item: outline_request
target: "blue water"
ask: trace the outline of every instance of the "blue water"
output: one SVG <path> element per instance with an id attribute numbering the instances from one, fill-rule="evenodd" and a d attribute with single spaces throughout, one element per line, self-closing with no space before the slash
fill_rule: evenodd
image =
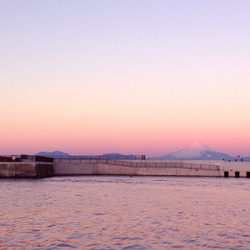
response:
<path id="1" fill-rule="evenodd" d="M 250 179 L 242 178 L 238 179 L 232 178 L 193 178 L 171 177 L 136 177 L 98 176 L 83 176 L 81 177 L 58 177 L 36 180 L 0 180 L 0 249 L 7 249 L 111 249 L 170 249 L 174 248 L 191 249 L 250 249 Z"/>

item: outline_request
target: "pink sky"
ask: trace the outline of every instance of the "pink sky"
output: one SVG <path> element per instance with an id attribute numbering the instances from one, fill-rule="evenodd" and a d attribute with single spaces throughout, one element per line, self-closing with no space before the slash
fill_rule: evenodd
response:
<path id="1" fill-rule="evenodd" d="M 180 3 L 176 1 L 123 1 L 116 3 L 109 1 L 99 2 L 97 7 L 93 1 L 74 1 L 74 3 L 57 1 L 42 1 L 34 3 L 27 1 L 20 3 L 14 0 L 1 2 L 0 21 L 4 27 L 0 32 L 1 42 L 0 80 L 1 84 L 0 95 L 0 155 L 27 153 L 34 154 L 43 151 L 52 151 L 59 150 L 73 155 L 98 154 L 116 152 L 127 154 L 145 154 L 149 156 L 159 156 L 177 151 L 198 140 L 215 150 L 233 155 L 250 156 L 250 104 L 250 73 L 249 69 L 250 61 L 250 15 L 250 1 L 236 1 L 202 2 L 188 1 Z"/>

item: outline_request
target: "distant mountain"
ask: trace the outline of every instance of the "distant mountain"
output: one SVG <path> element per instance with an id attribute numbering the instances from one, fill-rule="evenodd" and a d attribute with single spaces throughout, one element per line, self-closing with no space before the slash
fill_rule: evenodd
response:
<path id="1" fill-rule="evenodd" d="M 200 143 L 197 142 L 192 144 L 187 147 L 176 152 L 170 154 L 157 157 L 146 157 L 147 160 L 217 160 L 236 161 L 234 160 L 241 161 L 250 161 L 250 157 L 233 157 L 227 154 L 216 151 Z M 101 159 L 106 159 L 133 160 L 135 159 L 135 155 L 126 155 L 128 156 L 118 153 L 110 153 L 108 154 L 103 154 L 99 156 L 92 156 L 93 158 L 96 157 L 101 157 Z M 72 156 L 70 154 L 59 151 L 55 151 L 53 152 L 40 152 L 35 155 L 44 156 L 58 158 L 67 158 Z M 82 158 L 82 156 L 74 156 L 75 159 L 80 158 Z M 87 156 L 83 156 L 87 158 L 89 157 Z"/>
<path id="2" fill-rule="evenodd" d="M 98 158 L 105 159 L 110 159 L 114 160 L 116 159 L 123 160 L 127 159 L 128 160 L 132 160 L 136 159 L 136 156 L 134 155 L 125 155 L 118 153 L 111 153 L 107 154 L 97 155 L 87 156 L 89 155 L 81 156 L 72 156 L 67 153 L 66 153 L 59 151 L 55 151 L 53 152 L 40 152 L 35 155 L 40 156 L 42 156 L 58 158 L 63 158 L 74 157 L 75 159 L 79 159 L 83 157 L 87 159 L 90 157 L 92 157 L 92 159 Z"/>
<path id="3" fill-rule="evenodd" d="M 243 160 L 241 161 L 246 161 L 246 162 L 250 161 L 250 157 L 241 157 L 239 158 Z"/>
<path id="4" fill-rule="evenodd" d="M 56 151 L 52 152 L 40 152 L 35 155 L 39 156 L 54 157 L 67 157 L 71 156 L 67 153 L 66 153 L 59 151 Z"/>
<path id="5" fill-rule="evenodd" d="M 194 142 L 196 143 L 193 143 L 187 147 L 176 152 L 170 154 L 152 158 L 150 159 L 161 160 L 224 160 L 230 160 L 235 159 L 229 155 L 224 153 L 218 152 L 198 142 Z"/>

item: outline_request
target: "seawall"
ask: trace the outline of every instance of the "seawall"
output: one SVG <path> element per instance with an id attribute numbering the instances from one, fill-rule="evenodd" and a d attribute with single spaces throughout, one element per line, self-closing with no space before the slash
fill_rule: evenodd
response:
<path id="1" fill-rule="evenodd" d="M 37 162 L 0 162 L 0 178 L 41 178 L 54 176 L 54 172 L 53 163 Z"/>
<path id="2" fill-rule="evenodd" d="M 209 177 L 207 176 L 214 177 L 218 177 L 220 176 L 220 172 L 216 170 L 207 170 L 192 168 L 194 169 L 174 168 L 163 168 L 143 167 L 139 168 L 131 167 L 126 167 L 113 165 L 105 164 L 98 164 L 98 173 L 96 174 L 103 175 L 124 175 L 137 176 L 135 175 L 142 176 L 190 176 Z"/>
<path id="3" fill-rule="evenodd" d="M 158 161 L 136 160 L 95 160 L 91 161 L 85 160 L 71 160 L 55 160 L 54 162 L 55 176 L 66 175 L 130 175 L 153 176 L 189 176 L 212 177 L 246 177 L 250 178 L 250 162 L 240 162 L 210 161 L 194 160 L 172 161 Z"/>
<path id="4" fill-rule="evenodd" d="M 0 178 L 41 178 L 54 176 L 54 171 L 53 158 L 45 157 L 41 156 L 23 155 L 19 156 L 21 157 L 16 157 L 0 156 Z"/>
<path id="5" fill-rule="evenodd" d="M 54 160 L 54 167 L 55 175 L 58 176 L 64 175 L 62 176 L 69 175 L 94 175 L 98 174 L 98 163 L 96 162 L 91 162 L 83 160 Z"/>
<path id="6" fill-rule="evenodd" d="M 73 159 L 63 159 L 55 160 L 47 158 L 24 156 L 15 162 L 8 158 L 9 162 L 0 162 L 0 178 L 39 178 L 55 176 L 92 175 L 127 175 L 131 176 L 135 175 L 144 176 L 189 176 L 212 177 L 234 177 L 238 178 L 241 177 L 250 178 L 250 162 L 237 162 L 193 160 L 173 161 L 165 161 L 157 160 L 159 161 L 141 160 L 105 160 L 95 159 L 89 160 Z"/>

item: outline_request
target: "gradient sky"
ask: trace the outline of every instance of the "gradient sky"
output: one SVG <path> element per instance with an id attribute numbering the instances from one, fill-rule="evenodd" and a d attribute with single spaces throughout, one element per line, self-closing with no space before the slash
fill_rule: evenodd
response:
<path id="1" fill-rule="evenodd" d="M 116 152 L 127 154 L 145 154 L 149 156 L 159 156 L 177 151 L 196 141 L 200 142 L 218 151 L 233 155 L 250 156 L 250 1 L 246 0 L 113 0 L 73 0 L 69 1 L 61 0 L 0 0 L 0 155 L 25 153 L 34 154 L 40 151 L 49 151 L 60 150 L 74 155 L 97 154 Z"/>

